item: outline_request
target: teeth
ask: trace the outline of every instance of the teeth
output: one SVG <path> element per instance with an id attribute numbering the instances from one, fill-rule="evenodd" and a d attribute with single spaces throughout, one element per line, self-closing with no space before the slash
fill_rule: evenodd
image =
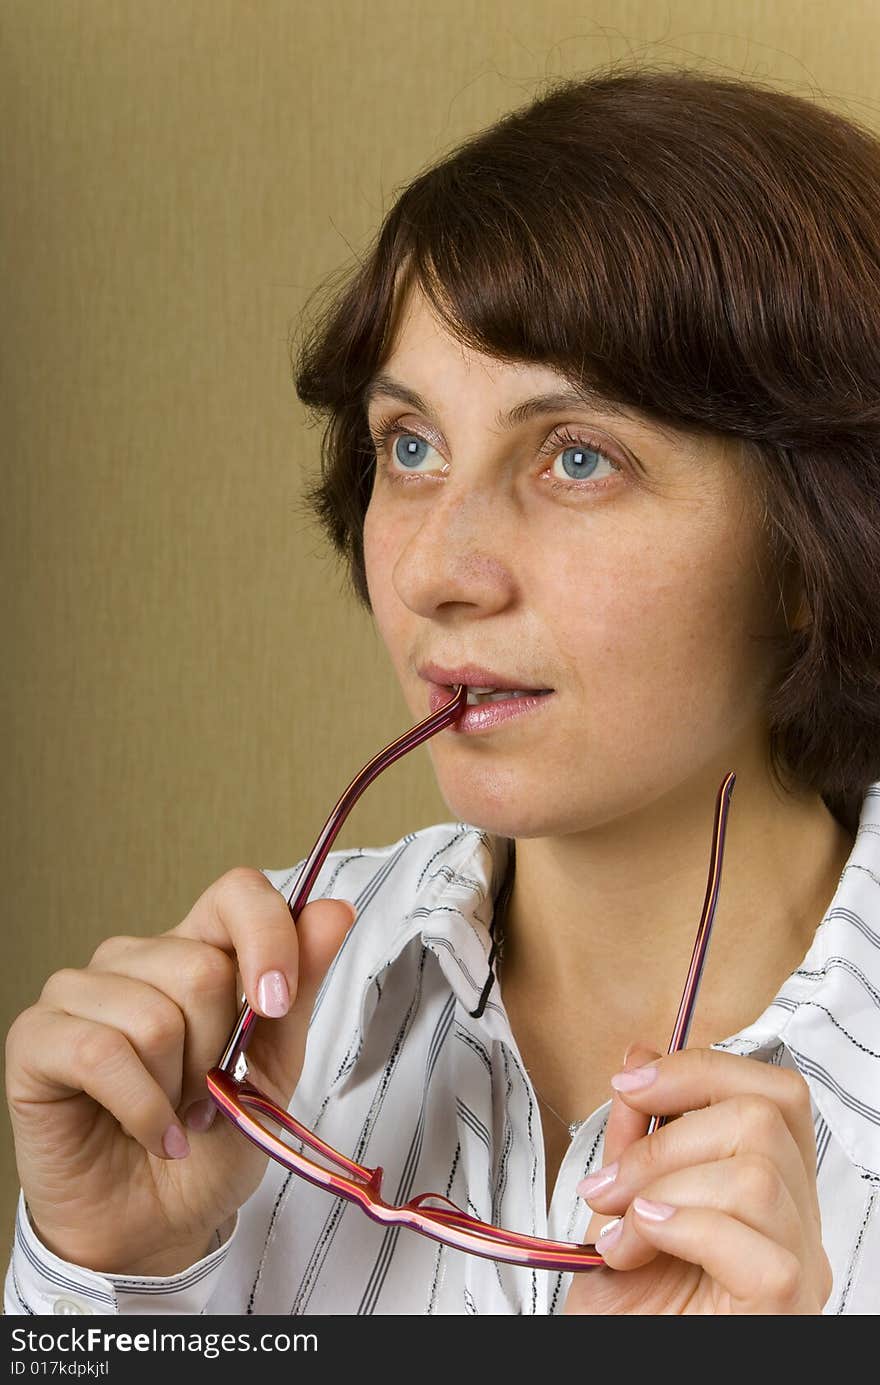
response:
<path id="1" fill-rule="evenodd" d="M 488 702 L 532 695 L 529 691 L 513 690 L 506 690 L 496 691 L 468 688 L 467 705 L 473 706 Z"/>

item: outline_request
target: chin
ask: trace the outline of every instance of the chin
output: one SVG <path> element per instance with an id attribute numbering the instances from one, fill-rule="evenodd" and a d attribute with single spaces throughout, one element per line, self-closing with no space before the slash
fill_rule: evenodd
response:
<path id="1" fill-rule="evenodd" d="M 512 838 L 545 837 L 578 829 L 570 820 L 562 818 L 549 802 L 545 805 L 535 801 L 534 795 L 512 788 L 508 776 L 499 776 L 478 768 L 466 785 L 459 779 L 449 783 L 442 775 L 438 776 L 438 786 L 451 818 L 467 823 L 490 833 Z"/>

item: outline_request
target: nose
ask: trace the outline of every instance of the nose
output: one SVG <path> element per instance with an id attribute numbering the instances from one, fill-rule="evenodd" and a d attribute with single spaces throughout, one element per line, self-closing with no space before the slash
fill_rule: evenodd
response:
<path id="1" fill-rule="evenodd" d="M 501 492 L 480 485 L 454 491 L 451 486 L 445 494 L 434 496 L 422 507 L 393 567 L 393 583 L 400 598 L 414 613 L 431 619 L 441 607 L 461 604 L 490 615 L 510 603 L 515 589 L 514 570 L 515 544 Z"/>

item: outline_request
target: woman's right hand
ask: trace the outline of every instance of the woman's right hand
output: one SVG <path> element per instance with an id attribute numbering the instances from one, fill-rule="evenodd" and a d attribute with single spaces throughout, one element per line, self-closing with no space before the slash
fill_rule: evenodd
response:
<path id="1" fill-rule="evenodd" d="M 250 1079 L 286 1110 L 302 1071 L 308 1026 L 317 990 L 355 917 L 355 906 L 344 900 L 318 899 L 306 904 L 295 925 L 284 898 L 258 869 L 233 868 L 208 887 L 180 925 L 156 937 L 114 936 L 101 943 L 85 969 L 64 968 L 49 977 L 37 1002 L 16 1017 L 6 1041 L 6 1086 L 20 1180 L 36 1232 L 46 1247 L 66 1260 L 100 1272 L 165 1276 L 183 1270 L 209 1252 L 215 1231 L 256 1191 L 268 1159 L 224 1117 L 203 1123 L 214 1108 L 204 1076 L 217 1061 L 240 1011 L 242 991 L 259 1016 L 270 1016 L 271 998 L 282 1001 L 285 984 L 292 1003 L 283 1018 L 259 1022 L 246 1052 Z M 190 1152 L 179 1158 L 187 1137 Z"/>

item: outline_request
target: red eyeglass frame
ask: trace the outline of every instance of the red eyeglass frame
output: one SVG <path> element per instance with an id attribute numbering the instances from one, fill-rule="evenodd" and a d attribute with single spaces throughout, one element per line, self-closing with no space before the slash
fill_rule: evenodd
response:
<path id="1" fill-rule="evenodd" d="M 206 1075 L 209 1092 L 219 1110 L 253 1143 L 267 1155 L 311 1183 L 357 1204 L 371 1219 L 385 1225 L 401 1225 L 444 1244 L 484 1258 L 548 1270 L 579 1271 L 605 1264 L 595 1245 L 553 1241 L 494 1226 L 468 1215 L 442 1194 L 423 1193 L 398 1206 L 385 1201 L 381 1194 L 383 1168 L 362 1166 L 334 1149 L 248 1081 L 245 1054 L 259 1015 L 245 1002 L 220 1058 Z M 288 904 L 294 923 L 305 905 L 334 838 L 363 790 L 390 764 L 456 720 L 466 704 L 467 686 L 458 685 L 452 700 L 385 747 L 359 772 L 335 805 L 301 871 Z M 719 787 L 716 799 L 708 883 L 694 948 L 668 1053 L 685 1047 L 717 904 L 726 828 L 735 773 L 729 771 Z M 295 1150 L 261 1124 L 251 1111 L 259 1112 L 336 1165 L 340 1172 L 328 1169 Z M 654 1116 L 648 1126 L 649 1135 L 669 1118 Z"/>

